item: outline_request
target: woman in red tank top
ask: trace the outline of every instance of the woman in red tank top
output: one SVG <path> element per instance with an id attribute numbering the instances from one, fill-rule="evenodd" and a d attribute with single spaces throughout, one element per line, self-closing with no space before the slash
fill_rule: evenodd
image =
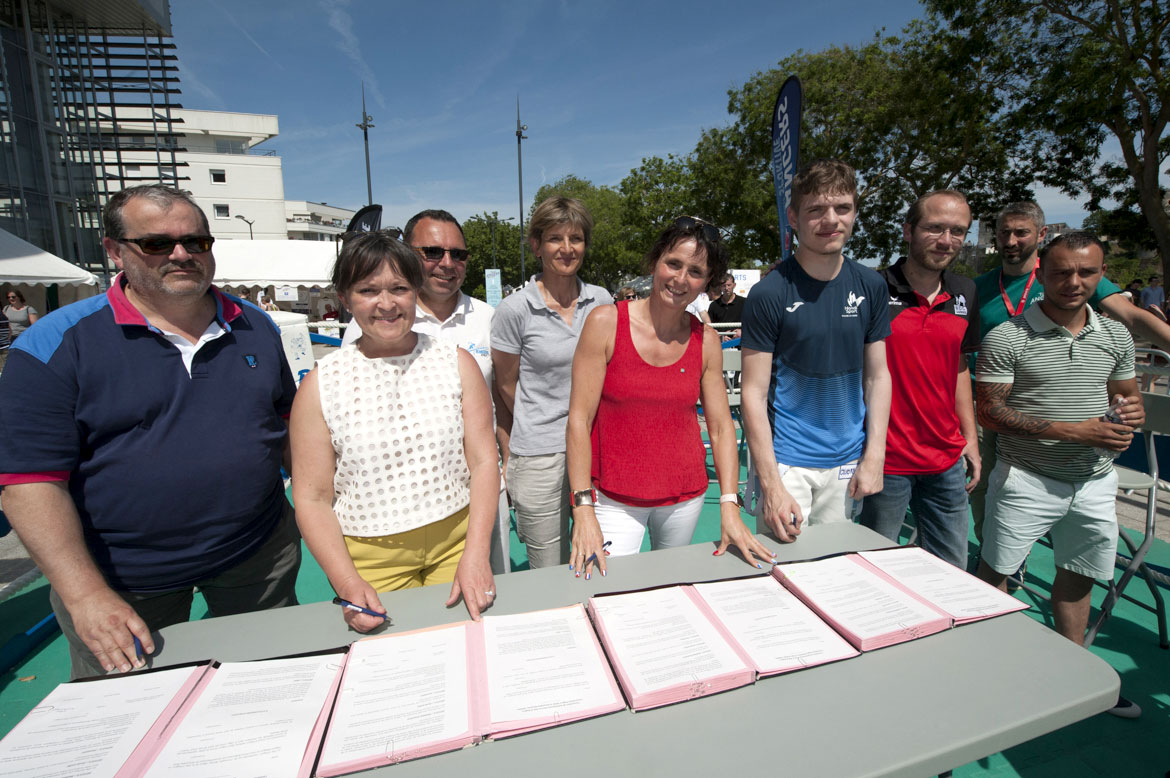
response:
<path id="1" fill-rule="evenodd" d="M 567 437 L 567 460 L 573 510 L 571 570 L 591 576 L 594 558 L 604 576 L 607 542 L 613 555 L 637 553 L 648 529 L 653 550 L 690 543 L 708 485 L 704 451 L 695 405 L 702 402 L 721 492 L 722 538 L 716 556 L 733 543 L 749 561 L 770 560 L 773 554 L 755 538 L 741 519 L 737 499 L 738 463 L 734 430 L 722 374 L 722 354 L 719 336 L 685 309 L 712 279 L 726 272 L 727 253 L 716 228 L 695 218 L 681 217 L 665 230 L 647 255 L 644 271 L 653 276 L 649 298 L 598 307 L 587 318 L 574 355 Z"/>

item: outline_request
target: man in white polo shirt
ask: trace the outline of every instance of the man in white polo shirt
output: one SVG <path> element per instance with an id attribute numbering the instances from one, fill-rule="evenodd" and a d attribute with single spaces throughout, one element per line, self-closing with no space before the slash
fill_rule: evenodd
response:
<path id="1" fill-rule="evenodd" d="M 979 422 L 998 433 L 996 466 L 990 475 L 979 577 L 1006 591 L 1006 577 L 1019 568 L 1037 539 L 1050 533 L 1057 570 L 1052 589 L 1052 607 L 1056 630 L 1067 639 L 1082 644 L 1088 621 L 1094 579 L 1113 579 L 1118 532 L 1115 508 L 1117 480 L 1112 458 L 1127 448 L 1145 416 L 1135 377 L 1133 340 L 1123 324 L 1099 316 L 1088 304 L 1104 272 L 1104 248 L 1098 239 L 1085 231 L 1058 236 L 1040 255 L 1038 278 L 1045 289 L 1044 299 L 990 331 L 982 343 L 977 366 L 976 400 Z M 1141 709 L 1122 698 L 1111 712 L 1128 717 L 1136 716 Z M 1116 412 L 1122 424 L 1103 420 L 1110 406 L 1120 404 Z"/>

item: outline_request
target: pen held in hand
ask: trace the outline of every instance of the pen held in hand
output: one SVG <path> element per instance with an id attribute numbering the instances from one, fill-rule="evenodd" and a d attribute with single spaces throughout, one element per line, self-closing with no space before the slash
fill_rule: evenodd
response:
<path id="1" fill-rule="evenodd" d="M 585 563 L 586 565 L 597 560 L 597 553 L 595 552 L 587 558 Z M 605 541 L 602 546 L 603 551 L 611 545 L 612 541 Z"/>
<path id="2" fill-rule="evenodd" d="M 339 597 L 335 597 L 332 602 L 347 609 L 356 611 L 379 618 L 387 620 L 389 623 L 389 618 L 387 614 L 380 613 L 357 605 L 349 601 Z"/>

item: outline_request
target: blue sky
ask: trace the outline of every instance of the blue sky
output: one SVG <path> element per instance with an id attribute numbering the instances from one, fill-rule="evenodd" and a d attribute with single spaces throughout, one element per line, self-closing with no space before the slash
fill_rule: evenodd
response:
<path id="1" fill-rule="evenodd" d="M 862 44 L 882 28 L 893 34 L 922 11 L 917 1 L 901 0 L 874 3 L 852 0 L 727 2 L 612 0 L 407 3 L 377 0 L 172 0 L 172 24 L 181 67 L 182 103 L 187 108 L 277 114 L 281 135 L 265 144 L 282 156 L 286 199 L 308 199 L 357 209 L 366 203 L 366 184 L 360 122 L 361 80 L 366 82 L 367 111 L 374 117 L 370 137 L 374 201 L 385 205 L 384 224 L 400 225 L 421 208 L 445 208 L 459 218 L 494 209 L 503 218 L 518 214 L 515 123 L 517 95 L 528 136 L 523 149 L 525 211 L 539 187 L 571 173 L 600 184 L 615 185 L 646 156 L 689 153 L 704 128 L 728 124 L 727 91 L 797 50 L 817 51 L 833 44 Z M 1083 214 L 1076 204 L 1053 192 L 1039 193 L 1050 220 L 1079 224 Z"/>

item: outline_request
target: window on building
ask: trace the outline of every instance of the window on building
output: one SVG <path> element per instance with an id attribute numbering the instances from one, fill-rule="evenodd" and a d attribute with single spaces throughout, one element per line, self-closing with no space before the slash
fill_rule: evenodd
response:
<path id="1" fill-rule="evenodd" d="M 210 179 L 212 183 L 221 184 L 226 184 L 226 171 L 222 169 L 210 169 Z"/>
<path id="2" fill-rule="evenodd" d="M 214 204 L 214 210 L 215 218 L 220 219 L 226 219 L 230 218 L 230 209 L 228 204 Z"/>
<path id="3" fill-rule="evenodd" d="M 243 140 L 237 140 L 219 138 L 215 140 L 216 149 L 216 153 L 223 154 L 244 154 L 246 151 Z"/>

